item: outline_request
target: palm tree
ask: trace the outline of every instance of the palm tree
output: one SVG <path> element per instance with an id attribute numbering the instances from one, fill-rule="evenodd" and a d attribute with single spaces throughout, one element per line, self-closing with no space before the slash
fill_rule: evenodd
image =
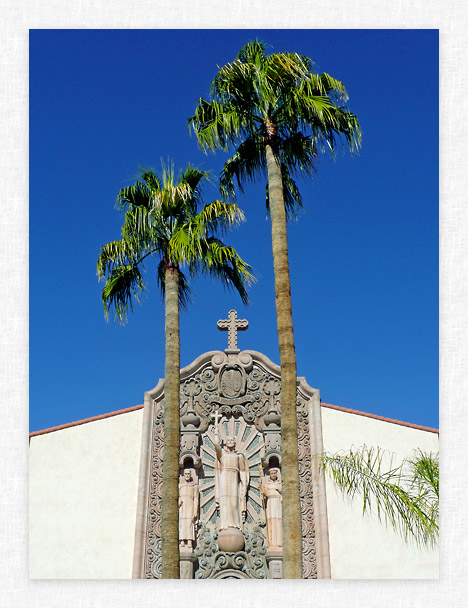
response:
<path id="1" fill-rule="evenodd" d="M 412 539 L 419 545 L 436 545 L 439 533 L 439 453 L 426 453 L 418 449 L 413 457 L 405 458 L 399 466 L 393 468 L 391 457 L 379 448 L 368 448 L 364 446 L 360 448 L 335 454 L 321 454 L 320 464 L 344 495 L 352 499 L 358 495 L 362 497 L 363 505 L 363 513 L 376 511 L 379 521 L 383 520 L 402 536 L 405 541 Z"/>
<path id="2" fill-rule="evenodd" d="M 98 278 L 107 280 L 101 294 L 107 318 L 111 307 L 120 323 L 126 322 L 128 310 L 135 298 L 138 302 L 145 287 L 142 274 L 144 261 L 151 256 L 158 258 L 157 279 L 165 300 L 165 373 L 163 495 L 161 519 L 162 541 L 162 578 L 179 578 L 178 519 L 180 350 L 179 325 L 179 308 L 187 305 L 190 295 L 188 279 L 181 269 L 185 264 L 191 276 L 198 272 L 219 278 L 228 288 L 237 290 L 245 304 L 248 300 L 246 286 L 253 278 L 250 269 L 233 248 L 225 245 L 216 235 L 224 232 L 228 227 L 243 220 L 243 214 L 236 205 L 215 200 L 198 211 L 202 186 L 209 174 L 189 166 L 175 181 L 173 169 L 164 168 L 160 177 L 152 169 L 143 171 L 135 185 L 121 189 L 117 198 L 117 204 L 125 213 L 121 239 L 104 245 L 101 249 L 97 265 Z"/>
<path id="3" fill-rule="evenodd" d="M 188 122 L 195 132 L 200 145 L 205 151 L 220 148 L 226 150 L 233 144 L 236 153 L 225 163 L 220 179 L 221 191 L 224 196 L 234 196 L 234 177 L 241 192 L 245 183 L 254 180 L 258 174 L 267 178 L 267 206 L 271 220 L 277 323 L 281 371 L 282 444 L 283 496 L 283 574 L 285 578 L 302 578 L 301 533 L 296 411 L 296 379 L 297 375 L 291 304 L 287 235 L 287 217 L 295 213 L 302 202 L 294 177 L 296 173 L 311 176 L 315 169 L 319 148 L 330 150 L 333 155 L 339 141 L 344 140 L 352 151 L 360 145 L 360 129 L 356 117 L 342 104 L 348 98 L 343 84 L 326 74 L 313 74 L 311 60 L 295 53 L 266 54 L 264 43 L 250 42 L 242 48 L 234 61 L 222 67 L 211 84 L 211 101 L 200 98 L 195 113 Z"/>

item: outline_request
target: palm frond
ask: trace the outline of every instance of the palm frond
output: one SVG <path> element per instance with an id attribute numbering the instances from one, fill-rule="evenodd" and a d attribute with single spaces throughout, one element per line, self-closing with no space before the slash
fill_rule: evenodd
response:
<path id="1" fill-rule="evenodd" d="M 310 136 L 306 136 L 301 132 L 296 132 L 291 135 L 284 137 L 281 145 L 280 152 L 281 161 L 287 169 L 288 173 L 293 174 L 297 173 L 309 177 L 315 174 L 318 161 L 318 153 L 315 140 Z"/>
<path id="2" fill-rule="evenodd" d="M 102 298 L 106 319 L 108 319 L 110 310 L 113 309 L 116 317 L 122 325 L 127 321 L 129 308 L 133 311 L 133 299 L 140 303 L 142 294 L 145 288 L 142 276 L 138 266 L 134 265 L 127 265 L 123 266 L 118 266 L 113 269 L 102 290 Z"/>
<path id="3" fill-rule="evenodd" d="M 228 145 L 231 140 L 241 136 L 243 129 L 240 119 L 239 113 L 234 109 L 226 106 L 214 100 L 210 102 L 201 98 L 197 107 L 194 115 L 188 119 L 189 129 L 193 128 L 200 146 L 204 151 L 213 150 L 217 148 L 227 149 Z"/>
<path id="4" fill-rule="evenodd" d="M 186 207 L 185 211 L 188 216 L 192 216 L 196 214 L 199 206 L 203 204 L 203 195 L 204 185 L 210 182 L 212 178 L 210 171 L 203 171 L 189 164 L 188 164 L 185 170 L 180 172 L 178 180 L 178 185 L 184 185 L 188 187 L 185 202 Z"/>
<path id="5" fill-rule="evenodd" d="M 124 238 L 119 241 L 114 241 L 107 244 L 101 248 L 97 263 L 97 273 L 99 280 L 103 280 L 105 276 L 115 268 L 119 266 L 132 265 L 138 265 L 142 259 L 147 256 L 148 252 L 145 248 L 141 246 L 141 243 L 127 238 Z"/>
<path id="6" fill-rule="evenodd" d="M 145 184 L 149 192 L 153 193 L 159 190 L 163 187 L 163 183 L 161 178 L 156 172 L 153 168 L 144 168 L 140 166 L 140 170 L 141 172 L 140 177 L 141 181 Z"/>
<path id="7" fill-rule="evenodd" d="M 123 210 L 130 208 L 140 207 L 149 208 L 151 205 L 151 191 L 146 183 L 143 181 L 138 180 L 135 184 L 121 189 L 117 195 L 116 204 L 116 208 Z"/>
<path id="8" fill-rule="evenodd" d="M 258 174 L 266 172 L 266 163 L 263 144 L 263 136 L 261 132 L 257 131 L 240 144 L 236 151 L 231 158 L 226 161 L 220 174 L 220 192 L 223 197 L 230 199 L 235 198 L 235 191 L 234 178 L 240 191 L 243 192 L 244 184 L 254 181 Z"/>
<path id="9" fill-rule="evenodd" d="M 407 541 L 411 539 L 420 544 L 434 545 L 438 538 L 438 497 L 430 497 L 413 478 L 415 469 L 409 477 L 406 471 L 409 461 L 405 459 L 400 466 L 394 467 L 390 455 L 379 448 L 368 448 L 364 445 L 362 448 L 334 454 L 321 454 L 320 465 L 329 474 L 343 494 L 352 499 L 359 494 L 363 499 L 363 514 L 367 512 L 376 512 L 378 519 L 388 524 Z M 438 480 L 438 461 L 432 460 L 432 464 L 437 470 Z M 421 479 L 418 472 L 416 478 Z"/>
<path id="10" fill-rule="evenodd" d="M 266 59 L 265 52 L 266 48 L 266 44 L 257 40 L 255 41 L 250 41 L 243 46 L 238 53 L 237 58 L 240 62 L 247 63 L 253 63 L 258 65 L 260 63 L 264 63 Z"/>
<path id="11" fill-rule="evenodd" d="M 234 199 L 235 180 L 241 192 L 244 185 L 260 175 L 264 177 L 266 141 L 274 141 L 266 136 L 265 125 L 271 125 L 276 131 L 274 145 L 282 149 L 282 159 L 291 177 L 297 172 L 310 176 L 315 168 L 318 150 L 328 152 L 335 156 L 338 144 L 352 152 L 358 151 L 361 144 L 361 130 L 357 118 L 343 104 L 348 98 L 344 84 L 326 73 L 318 74 L 313 72 L 313 62 L 308 57 L 294 53 L 278 53 L 266 54 L 266 46 L 262 42 L 252 41 L 243 46 L 234 61 L 221 67 L 210 85 L 211 100 L 199 99 L 194 115 L 189 120 L 189 128 L 193 128 L 201 149 L 213 151 L 218 148 L 226 150 L 232 145 L 236 150 L 224 167 L 220 177 L 222 196 Z M 291 143 L 298 134 L 308 145 L 308 155 L 305 147 L 294 147 Z"/>
<path id="12" fill-rule="evenodd" d="M 205 255 L 204 246 L 204 242 L 211 236 L 215 234 L 222 235 L 231 227 L 242 222 L 245 218 L 243 213 L 236 204 L 216 200 L 211 203 L 205 205 L 201 211 L 175 230 L 168 244 L 168 257 L 180 263 L 185 263 L 190 265 L 196 259 Z"/>
<path id="13" fill-rule="evenodd" d="M 215 199 L 212 203 L 206 204 L 193 220 L 187 224 L 188 229 L 195 235 L 200 235 L 200 238 L 205 238 L 207 234 L 217 234 L 222 235 L 226 233 L 229 228 L 242 222 L 245 221 L 245 216 L 241 209 L 234 203 L 230 203 Z"/>
<path id="14" fill-rule="evenodd" d="M 249 296 L 247 291 L 247 287 L 256 281 L 251 266 L 244 261 L 233 247 L 227 246 L 220 240 L 215 237 L 210 237 L 203 244 L 204 255 L 197 262 L 192 265 L 192 272 L 201 272 L 219 280 L 227 289 L 238 292 L 244 305 L 249 302 Z"/>
<path id="15" fill-rule="evenodd" d="M 244 215 L 237 205 L 219 200 L 204 205 L 199 213 L 197 208 L 202 202 L 202 183 L 209 178 L 209 174 L 190 165 L 176 177 L 172 163 L 163 164 L 162 176 L 158 176 L 152 169 L 143 169 L 138 181 L 133 186 L 121 190 L 118 199 L 125 214 L 121 240 L 106 244 L 101 249 L 97 264 L 98 278 L 107 280 L 103 290 L 103 300 L 106 316 L 111 308 L 115 309 L 116 317 L 122 322 L 126 321 L 128 308 L 132 308 L 132 298 L 138 301 L 144 286 L 139 268 L 147 257 L 155 254 L 159 257 L 157 269 L 157 280 L 163 294 L 165 293 L 165 280 L 166 264 L 177 267 L 179 272 L 179 302 L 181 307 L 187 307 L 191 294 L 187 278 L 181 270 L 181 265 L 186 264 L 191 274 L 196 269 L 215 275 L 231 288 L 238 290 L 244 302 L 248 299 L 246 286 L 252 278 L 248 265 L 240 258 L 232 247 L 228 247 L 216 240 L 216 235 L 223 235 L 228 229 L 244 220 Z"/>

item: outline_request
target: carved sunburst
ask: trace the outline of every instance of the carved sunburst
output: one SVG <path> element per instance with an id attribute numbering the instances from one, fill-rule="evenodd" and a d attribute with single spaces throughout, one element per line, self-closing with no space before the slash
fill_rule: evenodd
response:
<path id="1" fill-rule="evenodd" d="M 246 454 L 250 472 L 250 481 L 248 489 L 247 512 L 246 525 L 264 521 L 264 516 L 261 496 L 259 486 L 259 480 L 261 460 L 265 452 L 263 437 L 254 425 L 246 423 L 242 417 L 238 418 L 224 416 L 220 418 L 218 428 L 221 444 L 222 446 L 228 437 L 234 437 L 236 441 L 236 451 Z M 214 426 L 212 423 L 202 438 L 201 456 L 204 478 L 200 480 L 200 520 L 209 525 L 215 525 L 218 517 L 215 505 L 215 459 L 214 436 Z"/>

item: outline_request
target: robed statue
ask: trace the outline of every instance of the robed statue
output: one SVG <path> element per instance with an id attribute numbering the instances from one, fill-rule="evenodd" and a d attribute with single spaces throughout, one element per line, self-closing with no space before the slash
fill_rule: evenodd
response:
<path id="1" fill-rule="evenodd" d="M 221 447 L 216 423 L 214 437 L 214 444 L 216 453 L 215 466 L 215 498 L 219 511 L 219 520 L 218 529 L 236 528 L 242 531 L 247 511 L 247 490 L 250 476 L 248 462 L 245 455 L 236 451 L 236 440 L 231 437 L 226 440 L 224 449 Z"/>
<path id="2" fill-rule="evenodd" d="M 198 518 L 199 500 L 199 487 L 197 482 L 194 478 L 193 469 L 186 469 L 183 476 L 180 480 L 179 485 L 179 542 L 181 547 L 185 547 L 192 548 L 195 540 L 195 524 Z"/>
<path id="3" fill-rule="evenodd" d="M 271 468 L 268 477 L 264 477 L 260 479 L 260 489 L 267 501 L 266 506 L 266 512 L 268 539 L 268 544 L 271 549 L 277 549 L 281 548 L 283 543 L 282 538 L 282 486 L 279 469 L 275 468 Z"/>

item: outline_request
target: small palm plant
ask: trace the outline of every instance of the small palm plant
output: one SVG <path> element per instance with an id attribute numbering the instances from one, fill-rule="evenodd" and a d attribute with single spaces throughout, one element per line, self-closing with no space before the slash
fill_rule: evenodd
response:
<path id="1" fill-rule="evenodd" d="M 125 214 L 120 240 L 102 246 L 97 264 L 98 278 L 106 281 L 101 295 L 107 319 L 111 310 L 122 324 L 126 321 L 129 308 L 133 309 L 133 300 L 140 301 L 145 285 L 142 272 L 146 262 L 153 257 L 158 261 L 155 273 L 165 301 L 165 371 L 163 497 L 161 519 L 162 541 L 162 578 L 179 578 L 178 521 L 179 434 L 180 341 L 179 330 L 179 309 L 186 307 L 190 299 L 189 279 L 181 267 L 186 267 L 189 277 L 199 273 L 213 276 L 222 281 L 224 285 L 237 291 L 245 304 L 248 300 L 246 287 L 253 279 L 250 268 L 232 247 L 225 245 L 219 238 L 228 228 L 242 221 L 245 217 L 236 205 L 216 200 L 199 210 L 202 200 L 202 185 L 208 178 L 208 173 L 189 166 L 175 180 L 173 168 L 163 167 L 162 175 L 158 175 L 151 169 L 143 171 L 134 185 L 121 189 L 117 198 L 117 205 Z"/>
<path id="2" fill-rule="evenodd" d="M 407 541 L 411 539 L 419 545 L 435 546 L 439 535 L 439 453 L 426 453 L 418 449 L 413 457 L 405 458 L 399 466 L 393 467 L 388 454 L 379 448 L 368 448 L 364 446 L 358 449 L 332 454 L 323 453 L 320 458 L 321 465 L 345 496 L 353 499 L 357 496 L 361 496 L 363 513 L 376 512 L 378 519 L 388 524 Z"/>

